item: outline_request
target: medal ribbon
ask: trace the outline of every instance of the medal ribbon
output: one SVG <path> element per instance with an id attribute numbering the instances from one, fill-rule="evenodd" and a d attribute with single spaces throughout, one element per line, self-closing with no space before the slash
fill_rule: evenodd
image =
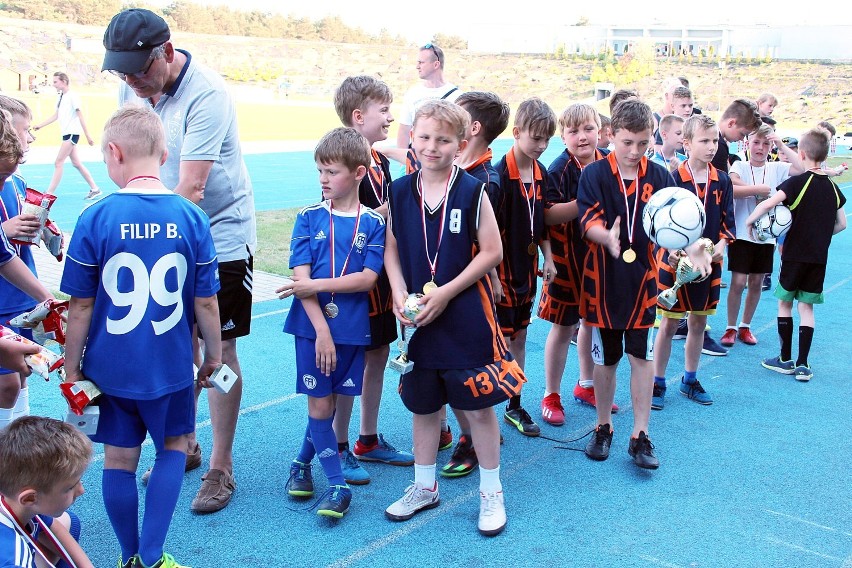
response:
<path id="1" fill-rule="evenodd" d="M 385 187 L 384 182 L 384 173 L 381 166 L 381 161 L 377 154 L 376 150 L 371 150 L 373 158 L 375 162 L 375 167 L 370 167 L 368 171 L 368 178 L 373 192 L 379 204 L 384 204 L 385 200 L 385 195 L 384 191 Z"/>
<path id="2" fill-rule="evenodd" d="M 4 498 L 0 496 L 0 509 L 5 516 L 12 522 L 14 530 L 24 538 L 36 551 L 50 568 L 56 566 L 49 561 L 41 547 L 24 528 L 22 523 L 8 507 Z M 77 568 L 70 555 L 50 529 L 39 516 L 34 516 L 34 521 L 53 544 L 60 555 L 72 568 Z"/>
<path id="3" fill-rule="evenodd" d="M 455 171 L 455 166 L 450 171 L 446 184 L 442 201 L 442 211 L 437 243 L 434 259 L 429 255 L 429 241 L 427 232 L 425 208 L 425 199 L 422 185 L 421 172 L 418 172 L 417 183 L 420 194 L 420 200 L 421 216 L 425 245 L 425 250 L 431 273 L 431 281 L 434 282 L 436 273 L 439 251 L 444 230 L 447 206 L 448 193 L 452 178 Z"/>
<path id="4" fill-rule="evenodd" d="M 330 259 L 331 279 L 339 277 L 335 275 L 335 245 L 334 232 L 333 209 L 333 202 L 329 199 L 329 218 L 330 250 Z M 345 274 L 352 251 L 355 247 L 355 243 L 360 223 L 361 204 L 359 202 L 358 206 L 351 244 L 339 276 L 340 278 Z M 333 303 L 334 293 L 331 293 L 331 303 Z"/>
<path id="5" fill-rule="evenodd" d="M 632 249 L 633 238 L 636 218 L 638 210 L 638 203 L 640 198 L 639 193 L 641 185 L 641 179 L 639 175 L 639 167 L 637 166 L 636 176 L 633 181 L 636 187 L 635 194 L 633 217 L 631 218 L 627 193 L 628 188 L 625 188 L 624 179 L 619 167 L 616 163 L 618 172 L 618 180 L 621 192 L 623 193 L 625 204 L 625 217 L 626 217 L 629 248 Z"/>
<path id="6" fill-rule="evenodd" d="M 696 191 L 696 196 L 700 196 L 701 191 L 698 185 L 698 182 L 687 160 L 686 167 L 691 177 L 693 185 Z M 703 199 L 703 206 L 706 212 L 707 206 L 707 198 L 709 193 L 710 185 L 710 176 L 709 178 L 710 171 L 708 166 L 707 176 L 707 180 L 705 184 L 705 189 Z"/>
<path id="7" fill-rule="evenodd" d="M 534 163 L 531 167 L 531 182 L 530 186 L 532 191 L 532 201 L 531 201 L 525 185 L 523 182 L 522 178 L 519 178 L 519 182 L 522 193 L 524 196 L 524 200 L 527 206 L 529 214 L 530 229 L 531 235 L 531 243 L 535 245 L 534 220 L 534 205 L 536 194 L 535 176 Z"/>

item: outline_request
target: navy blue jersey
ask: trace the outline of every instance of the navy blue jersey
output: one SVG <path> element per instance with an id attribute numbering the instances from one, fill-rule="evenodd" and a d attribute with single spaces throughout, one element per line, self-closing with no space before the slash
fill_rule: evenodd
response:
<path id="1" fill-rule="evenodd" d="M 290 268 L 305 265 L 311 265 L 311 278 L 328 278 L 341 276 L 346 265 L 345 275 L 369 269 L 378 274 L 382 271 L 385 235 L 385 223 L 381 215 L 366 207 L 360 207 L 360 222 L 355 212 L 333 211 L 333 244 L 332 239 L 332 218 L 329 200 L 303 208 L 298 214 L 295 222 L 291 244 Z M 336 318 L 326 318 L 335 344 L 348 345 L 369 345 L 371 338 L 369 322 L 369 292 L 364 292 L 334 294 L 333 301 L 340 311 Z M 316 339 L 316 332 L 300 299 L 295 298 L 284 325 L 285 332 L 301 337 Z M 320 306 L 325 307 L 332 299 L 332 294 L 322 291 L 317 296 Z M 332 268 L 331 249 L 334 245 L 334 267 Z"/>
<path id="2" fill-rule="evenodd" d="M 654 324 L 657 287 L 657 269 L 653 243 L 642 229 L 642 217 L 645 205 L 656 190 L 675 185 L 674 181 L 667 170 L 643 157 L 640 162 L 637 179 L 632 180 L 626 188 L 626 198 L 632 228 L 628 227 L 624 193 L 618 178 L 619 174 L 615 153 L 611 153 L 606 158 L 593 163 L 584 168 L 578 187 L 578 204 L 580 224 L 585 234 L 593 225 L 609 229 L 620 215 L 620 241 L 622 253 L 630 247 L 636 254 L 635 262 L 626 263 L 621 256 L 614 259 L 603 245 L 588 241 L 589 250 L 584 261 L 583 286 L 580 308 L 582 316 L 588 325 L 617 330 L 649 328 Z M 629 240 L 629 233 L 633 238 L 632 246 Z"/>
<path id="3" fill-rule="evenodd" d="M 195 298 L 214 296 L 219 288 L 217 260 L 207 215 L 192 202 L 168 190 L 134 189 L 119 190 L 86 208 L 79 217 L 69 247 L 60 289 L 73 297 L 95 299 L 82 370 L 102 391 L 113 396 L 141 400 L 151 400 L 192 386 L 194 380 L 192 342 Z"/>
<path id="4" fill-rule="evenodd" d="M 13 174 L 6 180 L 0 193 L 0 222 L 4 222 L 20 214 L 23 204 L 26 199 L 26 183 L 22 177 L 17 174 Z M 35 300 L 3 278 L 0 278 L 0 314 L 20 313 L 35 307 Z M 31 250 L 31 245 L 21 245 L 11 244 L 14 251 L 28 267 L 33 274 L 37 276 L 34 259 Z"/>
<path id="5" fill-rule="evenodd" d="M 500 187 L 500 179 L 498 174 L 491 161 L 494 156 L 490 147 L 480 158 L 465 168 L 466 172 L 480 180 L 485 186 L 488 197 L 492 207 L 496 208 L 497 200 L 499 199 Z"/>
<path id="6" fill-rule="evenodd" d="M 447 195 L 445 224 L 438 243 L 443 207 L 431 211 L 427 208 L 425 216 L 429 250 L 424 237 L 420 195 L 417 172 L 394 181 L 391 188 L 390 203 L 391 226 L 397 245 L 402 274 L 409 292 L 421 292 L 424 285 L 432 279 L 429 261 L 437 256 L 435 282 L 440 286 L 456 278 L 470 263 L 477 253 L 476 245 L 481 199 L 486 198 L 484 184 L 454 166 Z M 408 354 L 416 366 L 431 369 L 469 369 L 490 364 L 500 360 L 506 355 L 507 350 L 497 322 L 489 276 L 485 275 L 450 301 L 444 312 L 429 324 L 418 329 L 410 342 Z"/>
<path id="7" fill-rule="evenodd" d="M 495 213 L 500 230 L 503 253 L 503 257 L 498 269 L 498 274 L 504 293 L 504 298 L 499 304 L 508 307 L 525 305 L 533 301 L 536 292 L 538 263 L 538 251 L 530 249 L 531 245 L 536 246 L 547 237 L 544 221 L 544 197 L 547 183 L 546 168 L 538 161 L 533 162 L 533 183 L 528 186 L 521 181 L 521 175 L 516 162 L 512 149 L 494 166 L 500 178 L 500 196 L 495 205 Z"/>

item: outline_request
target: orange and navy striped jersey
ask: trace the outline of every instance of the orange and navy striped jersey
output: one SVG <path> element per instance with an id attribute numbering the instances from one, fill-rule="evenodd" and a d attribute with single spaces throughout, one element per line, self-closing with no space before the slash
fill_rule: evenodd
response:
<path id="1" fill-rule="evenodd" d="M 407 175 L 392 182 L 389 202 L 389 222 L 397 243 L 399 261 L 403 277 L 409 293 L 422 292 L 423 285 L 432 279 L 429 261 L 437 256 L 435 282 L 441 286 L 456 278 L 470 263 L 478 252 L 476 241 L 481 200 L 487 198 L 482 182 L 454 166 L 447 197 L 445 222 L 438 246 L 443 206 L 425 212 L 428 249 L 421 214 L 421 196 L 418 187 L 418 174 Z M 408 355 L 415 365 L 430 369 L 467 369 L 487 365 L 503 359 L 508 349 L 498 326 L 490 281 L 486 273 L 475 283 L 450 300 L 444 312 L 428 325 L 418 329 L 410 341 Z"/>
<path id="2" fill-rule="evenodd" d="M 366 175 L 361 181 L 359 188 L 359 201 L 365 206 L 375 209 L 387 202 L 390 187 L 392 179 L 390 169 L 390 163 L 388 158 L 375 150 L 371 149 L 372 154 L 375 165 L 370 167 Z M 384 266 L 378 277 L 376 284 L 369 294 L 369 315 L 373 317 L 392 310 L 392 292 Z"/>
<path id="3" fill-rule="evenodd" d="M 512 149 L 494 166 L 500 178 L 500 186 L 499 197 L 495 206 L 495 212 L 500 231 L 503 250 L 503 258 L 497 269 L 499 278 L 504 292 L 504 299 L 499 305 L 512 306 L 521 306 L 532 302 L 536 294 L 538 263 L 538 249 L 530 255 L 530 244 L 536 246 L 547 237 L 544 222 L 544 197 L 547 183 L 546 170 L 538 160 L 533 163 L 533 183 L 528 185 L 523 183 Z"/>
<path id="4" fill-rule="evenodd" d="M 493 155 L 492 151 L 489 147 L 486 152 L 470 165 L 466 166 L 465 171 L 469 174 L 477 178 L 485 184 L 487 194 L 492 207 L 496 207 L 497 200 L 499 199 L 500 183 L 500 178 L 491 162 Z"/>
<path id="5" fill-rule="evenodd" d="M 733 204 L 733 185 L 727 174 L 718 170 L 711 164 L 708 173 L 708 184 L 695 184 L 687 164 L 683 163 L 674 174 L 675 183 L 697 195 L 705 205 L 706 224 L 702 236 L 711 239 L 714 244 L 723 238 L 733 242 L 736 233 Z M 679 301 L 667 311 L 677 312 L 694 311 L 703 311 L 715 309 L 719 299 L 721 285 L 722 261 L 713 263 L 710 277 L 700 282 L 693 282 L 679 288 L 677 297 Z M 668 263 L 669 251 L 657 247 L 658 277 L 659 291 L 671 288 L 675 282 L 675 271 Z"/>
<path id="6" fill-rule="evenodd" d="M 584 264 L 580 311 L 587 324 L 596 327 L 618 330 L 649 328 L 654 324 L 657 289 L 657 269 L 653 243 L 643 230 L 642 219 L 644 208 L 653 193 L 660 189 L 674 185 L 674 181 L 667 169 L 644 158 L 640 160 L 637 179 L 623 182 L 626 192 L 622 191 L 615 153 L 610 153 L 606 158 L 588 165 L 580 177 L 577 197 L 580 225 L 585 235 L 593 225 L 609 229 L 620 216 L 620 241 L 622 253 L 630 247 L 636 254 L 635 262 L 627 263 L 621 255 L 615 259 L 603 245 L 588 241 L 589 248 Z M 628 227 L 628 208 L 632 227 Z M 632 245 L 628 236 L 632 234 Z"/>
<path id="7" fill-rule="evenodd" d="M 577 306 L 580 302 L 580 293 L 582 277 L 582 265 L 587 249 L 586 242 L 583 240 L 578 218 L 571 222 L 547 227 L 553 260 L 557 271 L 553 282 L 546 287 L 547 293 L 564 303 Z M 553 161 L 548 169 L 548 183 L 545 196 L 545 210 L 559 203 L 568 203 L 576 200 L 581 170 L 579 163 L 566 149 Z M 596 150 L 595 160 L 601 159 L 609 152 Z"/>

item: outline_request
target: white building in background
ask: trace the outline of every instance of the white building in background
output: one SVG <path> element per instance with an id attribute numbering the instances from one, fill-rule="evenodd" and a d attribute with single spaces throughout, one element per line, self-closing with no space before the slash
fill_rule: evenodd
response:
<path id="1" fill-rule="evenodd" d="M 469 49 L 476 51 L 516 53 L 553 53 L 561 48 L 566 53 L 597 54 L 607 50 L 620 54 L 629 51 L 632 45 L 651 42 L 659 56 L 676 56 L 681 53 L 694 55 L 743 56 L 752 58 L 797 59 L 852 60 L 852 44 L 848 39 L 852 33 L 852 26 L 742 26 L 730 25 L 674 26 L 654 24 L 650 25 L 606 26 L 540 26 L 535 35 L 514 33 L 511 25 L 482 26 L 469 34 Z"/>

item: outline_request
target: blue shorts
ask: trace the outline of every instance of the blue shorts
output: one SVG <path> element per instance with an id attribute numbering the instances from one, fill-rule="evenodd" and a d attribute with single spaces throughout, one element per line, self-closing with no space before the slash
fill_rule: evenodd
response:
<path id="1" fill-rule="evenodd" d="M 26 309 L 12 313 L 0 314 L 0 324 L 26 338 L 32 340 L 33 336 L 32 329 L 19 328 L 10 326 L 6 322 L 15 317 L 28 310 Z M 0 366 L 0 375 L 16 373 L 17 372 Z"/>
<path id="2" fill-rule="evenodd" d="M 330 376 L 324 375 L 316 365 L 316 356 L 315 339 L 300 337 L 295 337 L 297 378 L 296 392 L 317 398 L 321 398 L 334 394 L 350 396 L 360 396 L 362 388 L 364 371 L 365 345 L 335 345 L 337 360 L 336 370 Z"/>
<path id="3" fill-rule="evenodd" d="M 100 415 L 97 433 L 90 437 L 93 441 L 117 447 L 132 448 L 140 446 L 145 439 L 146 433 L 150 434 L 153 443 L 158 452 L 163 450 L 165 439 L 195 432 L 195 407 L 194 386 L 189 387 L 152 400 L 135 400 L 103 394 L 97 399 L 100 410 Z"/>
<path id="4" fill-rule="evenodd" d="M 80 135 L 76 134 L 75 135 L 69 134 L 62 136 L 62 140 L 65 141 L 71 141 L 72 145 L 77 145 L 79 141 L 80 137 Z"/>

